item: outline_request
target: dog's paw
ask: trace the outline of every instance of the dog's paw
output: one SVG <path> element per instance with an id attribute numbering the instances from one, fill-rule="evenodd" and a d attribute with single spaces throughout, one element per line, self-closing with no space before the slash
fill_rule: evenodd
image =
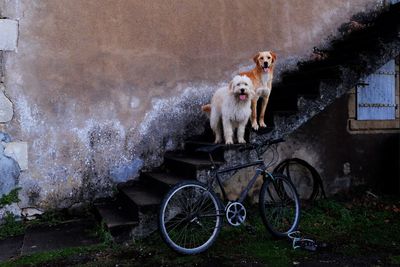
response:
<path id="1" fill-rule="evenodd" d="M 238 139 L 238 143 L 243 144 L 245 144 L 247 142 L 243 139 Z"/>
<path id="2" fill-rule="evenodd" d="M 223 141 L 220 139 L 219 139 L 216 138 L 214 142 L 214 144 L 219 144 Z"/>
<path id="3" fill-rule="evenodd" d="M 259 124 L 261 128 L 264 128 L 268 126 L 262 121 L 261 120 Z"/>
<path id="4" fill-rule="evenodd" d="M 254 130 L 258 130 L 259 128 L 259 126 L 257 122 L 253 123 L 255 122 L 252 123 L 252 127 Z"/>
<path id="5" fill-rule="evenodd" d="M 225 143 L 227 145 L 233 144 L 233 140 L 226 140 Z"/>

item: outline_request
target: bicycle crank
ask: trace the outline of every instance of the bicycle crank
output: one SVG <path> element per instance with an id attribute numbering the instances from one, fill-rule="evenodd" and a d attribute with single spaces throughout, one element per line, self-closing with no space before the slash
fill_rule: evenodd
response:
<path id="1" fill-rule="evenodd" d="M 231 202 L 226 208 L 226 218 L 229 224 L 233 226 L 238 226 L 242 224 L 245 221 L 246 217 L 246 210 L 244 206 L 241 203 L 237 202 Z"/>

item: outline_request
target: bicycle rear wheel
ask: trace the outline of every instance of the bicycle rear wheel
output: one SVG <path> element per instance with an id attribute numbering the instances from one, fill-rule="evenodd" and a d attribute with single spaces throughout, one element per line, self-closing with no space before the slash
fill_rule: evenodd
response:
<path id="1" fill-rule="evenodd" d="M 197 181 L 187 181 L 178 184 L 169 191 L 161 204 L 159 216 L 159 227 L 161 235 L 166 244 L 174 250 L 183 254 L 195 254 L 203 252 L 211 246 L 217 237 L 221 228 L 222 220 L 219 200 L 213 192 L 207 189 L 207 186 Z"/>
<path id="2" fill-rule="evenodd" d="M 260 191 L 259 202 L 260 213 L 264 224 L 269 232 L 276 237 L 287 237 L 287 234 L 297 229 L 300 217 L 300 201 L 296 190 L 292 182 L 285 176 L 281 174 L 273 174 L 273 179 L 269 177 L 265 180 Z"/>

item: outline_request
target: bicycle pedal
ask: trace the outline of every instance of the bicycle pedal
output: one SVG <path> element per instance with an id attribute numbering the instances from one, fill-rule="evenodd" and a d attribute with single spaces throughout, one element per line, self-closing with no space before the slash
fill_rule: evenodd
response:
<path id="1" fill-rule="evenodd" d="M 308 251 L 315 252 L 317 250 L 318 246 L 315 241 L 309 240 L 298 240 L 295 245 L 300 248 L 304 249 Z"/>

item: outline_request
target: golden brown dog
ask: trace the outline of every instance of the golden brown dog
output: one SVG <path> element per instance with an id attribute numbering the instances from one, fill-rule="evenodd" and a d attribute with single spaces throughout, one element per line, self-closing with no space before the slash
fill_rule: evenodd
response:
<path id="1" fill-rule="evenodd" d="M 251 120 L 252 128 L 256 130 L 260 127 L 267 127 L 264 121 L 265 113 L 272 87 L 273 73 L 275 63 L 277 58 L 275 53 L 271 51 L 266 51 L 262 52 L 258 52 L 253 58 L 253 59 L 256 64 L 255 68 L 247 72 L 240 73 L 240 75 L 244 75 L 250 78 L 253 84 L 255 92 L 251 102 L 251 110 L 252 108 Z M 260 96 L 263 98 L 259 120 L 259 123 L 257 123 L 257 102 Z M 205 112 L 211 112 L 211 104 L 207 104 L 202 106 L 202 110 Z"/>
<path id="2" fill-rule="evenodd" d="M 260 127 L 266 127 L 264 120 L 265 112 L 268 102 L 272 87 L 273 73 L 274 67 L 276 60 L 276 54 L 271 51 L 264 51 L 256 54 L 253 59 L 256 64 L 255 68 L 247 72 L 240 73 L 240 75 L 245 75 L 249 77 L 252 81 L 255 89 L 255 95 L 252 101 L 251 106 L 252 110 L 251 119 L 252 128 L 256 130 Z M 262 104 L 258 124 L 257 121 L 257 102 L 259 97 L 262 97 Z"/>

